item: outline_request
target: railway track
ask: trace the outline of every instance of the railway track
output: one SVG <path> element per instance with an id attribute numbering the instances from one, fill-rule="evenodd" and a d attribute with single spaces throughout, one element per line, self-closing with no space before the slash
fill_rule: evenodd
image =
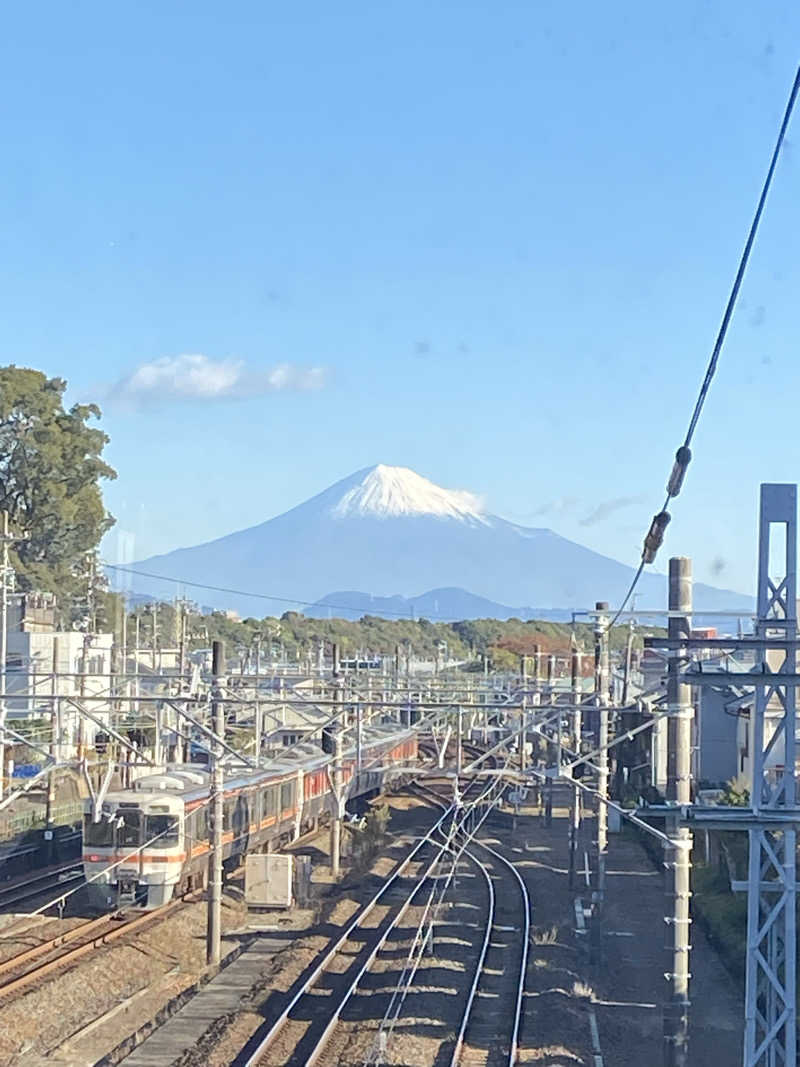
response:
<path id="1" fill-rule="evenodd" d="M 480 873 L 487 888 L 488 904 L 484 938 L 451 1060 L 451 1067 L 514 1067 L 517 1061 L 530 938 L 530 899 L 524 880 L 511 862 L 477 838 L 465 851 Z"/>
<path id="2" fill-rule="evenodd" d="M 513 1067 L 517 1060 L 529 950 L 531 905 L 527 886 L 513 863 L 475 836 L 463 853 L 475 867 L 485 888 L 486 907 L 483 938 L 478 950 L 474 971 L 449 1067 Z M 437 802 L 436 791 L 417 783 L 414 790 Z"/>
<path id="3" fill-rule="evenodd" d="M 187 901 L 196 897 L 197 893 L 189 893 L 157 909 L 139 914 L 128 914 L 118 911 L 88 920 L 0 962 L 0 999 L 14 994 L 57 970 L 70 965 L 94 951 L 167 916 Z M 28 878 L 0 888 L 0 910 L 22 902 L 44 896 L 65 884 L 83 876 L 82 863 L 63 864 L 34 874 Z M 291 843 L 293 850 L 314 839 L 319 832 L 316 828 Z M 53 906 L 59 901 L 54 897 Z"/>
<path id="4" fill-rule="evenodd" d="M 129 915 L 119 912 L 89 920 L 65 932 L 21 952 L 0 963 L 0 999 L 16 993 L 58 969 L 73 963 L 94 951 L 163 918 L 198 896 L 195 892 L 172 901 L 158 909 L 136 915 Z"/>
<path id="5" fill-rule="evenodd" d="M 35 899 L 76 880 L 84 875 L 81 860 L 76 860 L 36 872 L 32 872 L 23 878 L 19 878 L 8 884 L 0 886 L 0 911 L 7 910 L 24 901 Z"/>
<path id="6" fill-rule="evenodd" d="M 344 1011 L 363 979 L 409 910 L 423 894 L 428 879 L 452 844 L 454 829 L 452 822 L 456 808 L 439 802 L 445 810 L 431 829 L 411 851 L 377 893 L 359 912 L 299 988 L 246 1061 L 246 1067 L 279 1063 L 299 1067 L 314 1067 L 322 1062 L 327 1047 Z"/>

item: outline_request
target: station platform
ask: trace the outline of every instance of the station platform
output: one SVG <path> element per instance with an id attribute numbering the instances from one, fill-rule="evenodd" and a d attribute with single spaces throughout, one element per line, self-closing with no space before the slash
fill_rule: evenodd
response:
<path id="1" fill-rule="evenodd" d="M 175 1014 L 149 1036 L 129 1055 L 119 1062 L 126 1067 L 160 1067 L 173 1062 L 185 1052 L 196 1046 L 200 1037 L 214 1021 L 240 1008 L 242 1000 L 258 982 L 274 955 L 283 950 L 296 935 L 296 931 L 283 931 L 265 925 L 262 929 L 249 927 L 247 933 L 253 935 L 253 940 L 232 963 L 225 967 L 196 994 Z"/>

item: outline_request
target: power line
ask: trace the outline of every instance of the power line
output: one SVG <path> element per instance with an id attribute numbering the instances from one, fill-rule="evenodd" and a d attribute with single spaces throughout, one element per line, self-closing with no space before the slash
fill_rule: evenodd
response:
<path id="1" fill-rule="evenodd" d="M 644 541 L 641 561 L 626 595 L 610 624 L 614 625 L 624 610 L 638 583 L 645 565 L 653 562 L 656 554 L 662 543 L 665 530 L 670 520 L 670 515 L 667 509 L 670 499 L 676 497 L 680 491 L 692 455 L 690 446 L 717 367 L 719 357 L 733 313 L 784 139 L 800 87 L 800 66 L 792 87 L 766 176 L 733 284 L 703 381 L 692 414 L 684 442 L 677 452 L 668 483 L 665 501 L 661 511 L 655 515 Z"/>
<path id="2" fill-rule="evenodd" d="M 329 608 L 351 612 L 355 612 L 361 610 L 350 605 L 304 600 L 297 598 L 287 598 L 269 594 L 218 586 L 147 572 L 132 568 L 101 561 L 104 567 L 133 575 L 172 583 L 184 586 L 280 603 L 308 607 Z M 420 620 L 416 618 L 409 618 L 408 612 L 397 612 L 386 609 L 375 609 L 364 613 L 403 619 L 415 622 Z M 436 619 L 443 621 L 452 621 L 450 617 L 435 613 L 426 613 L 419 618 Z"/>

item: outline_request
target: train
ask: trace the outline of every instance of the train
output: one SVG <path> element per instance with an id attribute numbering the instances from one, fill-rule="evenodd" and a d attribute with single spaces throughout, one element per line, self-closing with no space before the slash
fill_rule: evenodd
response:
<path id="1" fill-rule="evenodd" d="M 206 886 L 210 841 L 210 776 L 206 767 L 190 763 L 168 764 L 163 772 L 139 777 L 130 788 L 107 793 L 95 820 L 92 801 L 85 801 L 82 860 L 89 902 L 94 908 L 127 907 L 151 910 L 169 902 L 176 895 Z M 333 803 L 330 780 L 331 754 L 311 741 L 301 743 L 258 768 L 226 765 L 224 779 L 223 820 L 223 868 L 228 872 L 240 865 L 247 852 L 276 851 L 329 819 Z M 359 802 L 409 778 L 418 756 L 417 732 L 392 722 L 362 728 L 361 773 L 356 773 L 356 752 L 353 746 L 342 751 L 342 775 L 348 803 Z"/>

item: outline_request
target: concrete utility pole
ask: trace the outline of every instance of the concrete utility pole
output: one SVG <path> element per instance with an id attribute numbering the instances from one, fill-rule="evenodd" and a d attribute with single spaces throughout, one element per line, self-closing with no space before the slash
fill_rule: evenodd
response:
<path id="1" fill-rule="evenodd" d="M 158 622 L 158 603 L 154 601 L 151 606 L 152 616 L 152 645 L 151 649 L 152 655 L 152 668 L 154 675 L 157 671 L 157 660 Z"/>
<path id="2" fill-rule="evenodd" d="M 627 706 L 629 695 L 634 632 L 634 623 L 632 619 L 629 622 L 629 628 L 626 643 L 626 647 L 624 667 L 623 684 L 621 703 L 623 707 Z"/>
<path id="3" fill-rule="evenodd" d="M 80 675 L 79 680 L 79 694 L 82 701 L 86 694 L 86 682 L 88 667 L 88 653 L 92 639 L 92 634 L 83 634 L 82 649 L 79 664 Z M 77 755 L 79 760 L 86 758 L 86 723 L 83 715 L 79 715 L 78 722 Z"/>
<path id="4" fill-rule="evenodd" d="M 797 737 L 796 693 L 800 680 L 798 672 L 797 563 L 797 485 L 764 483 L 760 493 L 756 634 L 724 642 L 731 652 L 739 648 L 756 650 L 756 667 L 750 672 L 727 670 L 704 671 L 690 664 L 680 675 L 679 683 L 716 688 L 743 685 L 755 690 L 750 725 L 751 786 L 749 808 L 716 808 L 688 804 L 685 817 L 702 828 L 747 831 L 749 836 L 747 936 L 743 1067 L 795 1067 L 797 1060 L 797 777 L 796 765 Z M 673 918 L 672 969 L 667 976 L 672 986 L 670 1006 L 665 1016 L 665 1063 L 687 1064 L 689 932 L 688 920 L 690 837 L 675 827 L 677 812 L 667 807 L 667 832 L 669 836 L 667 869 L 674 893 L 666 908 Z M 679 688 L 667 696 L 676 762 L 669 772 L 675 783 L 669 800 L 683 803 L 689 797 L 687 748 L 691 719 L 680 711 L 689 703 Z M 690 612 L 689 572 L 678 564 L 677 579 L 684 599 L 674 614 L 679 621 Z M 672 620 L 666 646 L 675 657 L 687 648 L 684 638 L 673 638 Z M 691 638 L 690 648 L 721 648 L 719 639 Z M 659 639 L 645 639 L 645 647 L 659 647 Z M 672 562 L 670 588 L 673 594 Z"/>
<path id="5" fill-rule="evenodd" d="M 339 715 L 334 723 L 332 732 L 334 752 L 331 781 L 332 791 L 332 807 L 330 833 L 331 875 L 335 882 L 340 877 L 341 867 L 341 830 L 343 781 L 342 764 L 342 725 L 341 718 Z M 339 649 L 338 644 L 334 644 L 333 649 L 334 688 L 333 697 L 336 706 L 335 711 L 339 711 L 342 699 Z"/>
<path id="6" fill-rule="evenodd" d="M 46 814 L 46 828 L 48 832 L 46 852 L 48 864 L 52 863 L 54 850 L 53 831 L 53 810 L 56 799 L 56 777 L 54 772 L 47 775 Z M 49 749 L 50 758 L 55 763 L 59 762 L 60 754 L 59 748 L 60 732 L 60 716 L 58 712 L 58 702 L 54 699 L 50 710 L 51 720 L 51 735 Z M 55 697 L 58 690 L 58 636 L 53 636 L 51 694 Z"/>
<path id="7" fill-rule="evenodd" d="M 689 914 L 692 835 L 675 814 L 667 817 L 666 830 L 671 842 L 665 847 L 667 947 L 669 958 L 668 978 L 671 987 L 669 1001 L 664 1010 L 664 1067 L 688 1067 L 690 918 Z M 683 651 L 679 648 L 669 648 L 668 657 L 667 693 L 668 729 L 667 762 L 667 800 L 669 804 L 686 805 L 691 804 L 691 737 L 693 712 L 691 686 L 680 681 Z M 681 557 L 669 559 L 669 605 L 668 635 L 671 641 L 690 637 L 692 600 L 691 560 Z"/>
<path id="8" fill-rule="evenodd" d="M 581 687 L 581 654 L 573 649 L 571 657 L 571 694 L 573 707 L 571 714 L 571 746 L 576 754 L 581 755 L 582 718 L 580 703 L 582 694 Z M 576 856 L 581 817 L 581 792 L 578 786 L 573 785 L 570 838 L 569 888 L 573 889 L 576 861 Z"/>
<path id="9" fill-rule="evenodd" d="M 224 785 L 222 760 L 224 749 L 218 740 L 214 740 L 213 745 L 211 780 L 211 849 L 209 857 L 208 880 L 209 885 L 208 900 L 206 958 L 208 966 L 219 966 L 221 954 L 221 915 L 223 860 Z M 212 727 L 217 739 L 224 739 L 225 729 L 224 704 L 222 700 L 220 687 L 225 666 L 222 641 L 214 640 L 212 647 Z"/>
<path id="10" fill-rule="evenodd" d="M 554 688 L 555 674 L 555 656 L 551 654 L 547 659 L 547 676 L 548 702 L 551 706 L 557 702 Z M 554 754 L 548 743 L 547 764 L 549 767 L 554 759 L 556 767 L 560 770 L 561 758 L 561 724 L 559 715 L 555 724 L 557 738 Z M 545 824 L 549 827 L 552 823 L 554 779 L 548 777 L 545 811 Z"/>
<path id="11" fill-rule="evenodd" d="M 601 911 L 605 893 L 605 875 L 607 848 L 608 807 L 604 799 L 608 789 L 609 697 L 609 659 L 608 602 L 596 602 L 596 614 L 594 631 L 595 647 L 595 699 L 598 709 L 597 747 L 600 751 L 597 759 L 598 773 L 597 830 L 596 849 L 597 871 L 596 903 Z"/>
<path id="12" fill-rule="evenodd" d="M 179 655 L 178 670 L 179 678 L 182 684 L 186 668 L 187 622 L 188 624 L 188 603 L 185 598 L 176 598 L 176 635 L 178 642 Z"/>
<path id="13" fill-rule="evenodd" d="M 361 775 L 362 767 L 363 726 L 363 711 L 361 702 L 356 692 L 354 693 L 355 699 L 356 744 L 356 778 Z M 356 791 L 358 790 L 358 786 L 356 782 Z"/>
<path id="14" fill-rule="evenodd" d="M 456 773 L 457 783 L 460 778 L 462 769 L 463 759 L 463 708 L 459 705 L 457 709 L 457 737 L 456 760 Z"/>
<path id="15" fill-rule="evenodd" d="M 0 683 L 2 695 L 0 699 L 0 798 L 4 796 L 6 765 L 5 766 L 5 728 L 7 709 L 5 696 L 7 681 L 7 645 L 8 623 L 8 583 L 9 561 L 9 538 L 8 515 L 4 510 L 2 520 L 2 584 L 0 594 Z"/>

